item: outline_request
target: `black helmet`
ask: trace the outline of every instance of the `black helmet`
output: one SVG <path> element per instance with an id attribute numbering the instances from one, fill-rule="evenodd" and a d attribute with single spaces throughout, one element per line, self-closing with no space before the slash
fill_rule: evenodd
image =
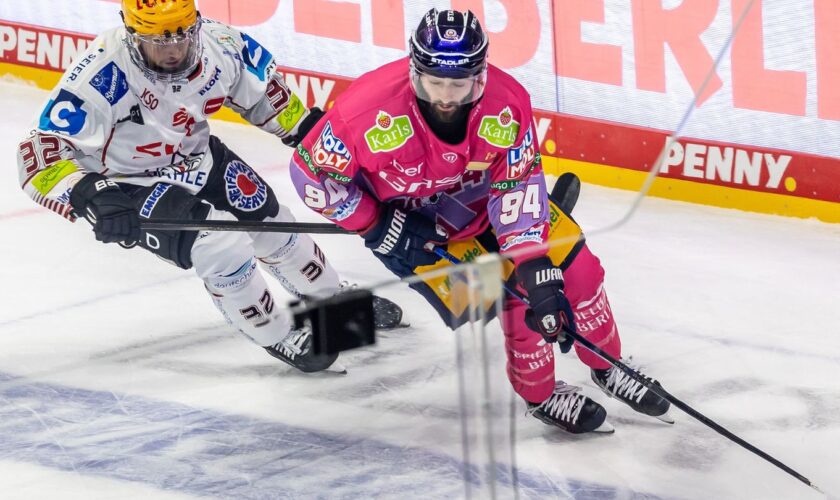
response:
<path id="1" fill-rule="evenodd" d="M 431 9 L 426 14 L 409 40 L 411 59 L 415 70 L 422 73 L 447 78 L 462 78 L 479 74 L 486 68 L 486 58 L 488 43 L 487 37 L 475 15 L 470 11 L 465 12 Z"/>

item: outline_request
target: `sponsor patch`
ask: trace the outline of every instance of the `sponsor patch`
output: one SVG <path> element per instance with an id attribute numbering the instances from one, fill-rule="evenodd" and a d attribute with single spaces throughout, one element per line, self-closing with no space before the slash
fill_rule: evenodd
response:
<path id="1" fill-rule="evenodd" d="M 41 195 L 45 196 L 63 179 L 68 175 L 78 171 L 76 166 L 71 160 L 61 160 L 38 173 L 32 180 L 32 185 Z"/>
<path id="2" fill-rule="evenodd" d="M 216 65 L 214 73 L 209 80 L 205 86 L 199 91 L 199 95 L 203 96 L 213 88 L 219 80 L 222 72 L 222 70 Z"/>
<path id="3" fill-rule="evenodd" d="M 290 133 L 298 123 L 306 110 L 299 98 L 293 94 L 287 106 L 277 115 L 276 120 L 282 129 Z"/>
<path id="4" fill-rule="evenodd" d="M 85 124 L 86 120 L 87 112 L 82 109 L 84 101 L 72 93 L 62 88 L 55 99 L 49 101 L 46 107 L 42 113 L 39 120 L 39 127 L 41 130 L 63 132 L 70 135 L 74 135 L 81 131 Z"/>
<path id="5" fill-rule="evenodd" d="M 357 189 L 352 197 L 337 207 L 333 208 L 329 208 L 323 211 L 322 214 L 329 219 L 335 221 L 341 221 L 351 216 L 356 210 L 360 203 L 362 196 L 362 191 Z"/>
<path id="6" fill-rule="evenodd" d="M 265 81 L 269 73 L 269 68 L 273 57 L 270 52 L 263 47 L 251 37 L 243 33 L 240 35 L 245 43 L 242 50 L 242 59 L 248 71 L 256 76 L 261 81 Z"/>
<path id="7" fill-rule="evenodd" d="M 543 243 L 543 237 L 544 225 L 539 225 L 541 226 L 533 227 L 521 234 L 508 236 L 503 244 L 501 245 L 500 250 L 503 252 L 515 246 L 526 243 Z"/>
<path id="8" fill-rule="evenodd" d="M 95 89 L 113 106 L 128 92 L 129 88 L 125 74 L 113 61 L 103 68 L 90 80 L 89 84 Z"/>
<path id="9" fill-rule="evenodd" d="M 539 156 L 536 150 L 530 126 L 523 138 L 522 143 L 516 147 L 510 148 L 507 153 L 507 175 L 508 179 L 517 179 L 522 178 L 529 166 L 532 166 Z"/>
<path id="10" fill-rule="evenodd" d="M 379 111 L 375 125 L 366 131 L 365 138 L 369 148 L 373 153 L 393 151 L 403 146 L 414 134 L 413 128 L 410 121 L 409 117 L 405 115 L 394 117 L 383 111 Z"/>
<path id="11" fill-rule="evenodd" d="M 225 100 L 224 96 L 210 99 L 205 102 L 203 110 L 204 114 L 208 116 L 213 114 L 219 111 L 224 104 Z"/>
<path id="12" fill-rule="evenodd" d="M 225 170 L 224 177 L 227 200 L 232 207 L 248 212 L 254 211 L 262 207 L 267 202 L 267 187 L 257 175 L 250 167 L 239 161 L 234 160 L 229 163 Z"/>
<path id="13" fill-rule="evenodd" d="M 520 124 L 513 117 L 510 107 L 506 106 L 497 116 L 483 116 L 479 127 L 478 136 L 493 146 L 506 149 L 512 146 L 515 142 L 520 128 Z"/>
<path id="14" fill-rule="evenodd" d="M 351 160 L 352 156 L 344 143 L 333 134 L 331 122 L 327 122 L 320 136 L 313 146 L 311 153 L 311 160 L 315 167 L 321 168 L 325 167 L 340 172 L 344 171 Z"/>
<path id="15" fill-rule="evenodd" d="M 147 197 L 143 204 L 139 213 L 140 217 L 146 218 L 146 219 L 150 218 L 155 207 L 164 194 L 168 191 L 171 186 L 172 185 L 159 183 L 155 185 L 155 187 L 151 193 Z"/>

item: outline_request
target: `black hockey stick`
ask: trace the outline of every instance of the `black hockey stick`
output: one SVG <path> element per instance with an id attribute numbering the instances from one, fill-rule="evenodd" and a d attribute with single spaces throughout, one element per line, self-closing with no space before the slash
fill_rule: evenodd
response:
<path id="1" fill-rule="evenodd" d="M 764 459 L 822 494 L 822 491 L 808 479 L 790 467 L 736 435 L 711 419 L 702 414 L 666 391 L 663 387 L 654 384 L 640 375 L 634 370 L 602 350 L 597 346 L 579 334 L 565 329 L 564 333 L 609 363 L 614 367 L 621 370 L 633 379 L 662 398 L 679 408 L 689 415 L 726 438 Z M 426 249 L 456 265 L 462 262 L 442 248 L 438 247 L 427 246 Z M 517 291 L 503 284 L 504 290 L 526 305 L 530 305 L 528 299 Z"/>
<path id="2" fill-rule="evenodd" d="M 148 230 L 160 230 L 171 231 L 189 230 L 210 231 L 242 231 L 296 233 L 329 234 L 357 234 L 352 231 L 347 230 L 331 223 L 280 222 L 213 220 L 198 221 L 187 219 L 157 219 L 149 221 L 141 221 L 141 228 Z"/>
<path id="3" fill-rule="evenodd" d="M 158 219 L 141 221 L 141 228 L 150 230 L 178 231 L 182 230 L 201 231 L 235 231 L 258 232 L 307 233 L 314 234 L 357 234 L 330 223 L 278 222 L 213 220 L 198 221 L 187 219 Z M 576 175 L 567 172 L 559 177 L 551 193 L 552 198 L 561 210 L 570 214 L 577 200 L 580 188 L 580 182 Z"/>

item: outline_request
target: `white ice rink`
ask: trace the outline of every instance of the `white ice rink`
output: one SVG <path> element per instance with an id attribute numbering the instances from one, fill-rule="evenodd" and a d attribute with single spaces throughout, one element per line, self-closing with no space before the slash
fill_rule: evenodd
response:
<path id="1" fill-rule="evenodd" d="M 35 205 L 18 188 L 14 149 L 47 96 L 44 91 L 2 83 L 0 201 L 0 499 L 361 498 L 456 498 L 464 496 L 458 414 L 444 386 L 451 382 L 455 363 L 452 335 L 420 297 L 402 285 L 384 292 L 404 307 L 412 327 L 383 335 L 376 346 L 342 356 L 349 375 L 300 375 L 228 329 L 195 277 L 141 251 L 96 243 L 86 223 L 71 224 Z M 629 223 L 612 232 L 590 231 L 589 244 L 607 268 L 607 288 L 622 336 L 624 350 L 676 396 L 808 477 L 835 499 L 840 492 L 840 225 L 751 214 L 648 198 Z M 764 499 L 821 498 L 803 484 L 674 409 L 675 426 L 640 415 L 608 398 L 591 383 L 586 367 L 572 354 L 558 357 L 557 376 L 580 386 L 608 409 L 615 435 L 572 437 L 551 429 L 517 409 L 517 462 L 520 498 L 713 498 Z M 288 148 L 257 129 L 216 122 L 213 131 L 264 176 L 301 220 L 319 220 L 300 203 L 287 178 Z M 353 235 L 315 237 L 344 278 L 363 284 L 386 280 L 387 272 Z M 575 215 L 586 230 L 605 226 L 619 219 L 631 204 L 633 193 L 585 185 Z"/>

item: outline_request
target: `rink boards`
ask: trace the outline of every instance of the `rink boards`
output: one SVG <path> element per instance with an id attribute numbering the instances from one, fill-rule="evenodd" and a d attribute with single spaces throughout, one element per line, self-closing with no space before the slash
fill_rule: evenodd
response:
<path id="1" fill-rule="evenodd" d="M 649 193 L 654 196 L 728 208 L 806 218 L 813 217 L 829 222 L 840 222 L 840 159 L 808 153 L 680 136 L 670 147 Z M 538 135 L 546 171 L 552 174 L 573 170 L 584 182 L 638 191 L 664 148 L 669 135 L 669 131 L 612 121 L 537 109 L 535 114 Z M 46 89 L 52 88 L 76 55 L 84 51 L 93 36 L 0 20 L 0 74 L 18 78 Z M 330 107 L 335 99 L 351 84 L 353 78 L 278 66 L 291 88 L 311 106 Z M 225 108 L 212 117 L 240 122 L 238 115 Z M 713 121 L 714 116 L 699 118 Z"/>

